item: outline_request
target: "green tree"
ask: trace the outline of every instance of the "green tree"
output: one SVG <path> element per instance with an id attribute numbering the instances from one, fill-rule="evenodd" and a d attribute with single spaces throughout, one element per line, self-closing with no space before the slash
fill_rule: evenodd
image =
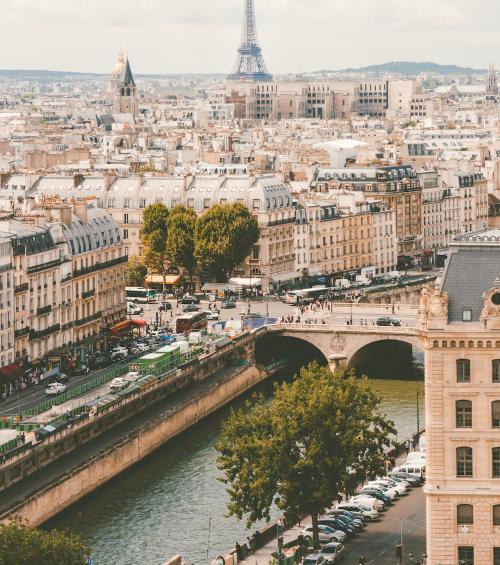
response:
<path id="1" fill-rule="evenodd" d="M 0 565 L 84 565 L 91 550 L 82 544 L 78 536 L 57 530 L 45 531 L 38 529 L 32 529 L 25 523 L 21 521 L 15 521 L 0 525 Z"/>
<path id="2" fill-rule="evenodd" d="M 396 433 L 393 424 L 378 409 L 380 398 L 373 392 L 366 379 L 357 379 L 354 374 L 342 371 L 333 373 L 326 367 L 313 363 L 300 371 L 300 375 L 293 381 L 276 387 L 272 401 L 268 402 L 261 396 L 257 396 L 242 409 L 231 412 L 216 447 L 219 452 L 218 465 L 224 474 L 221 480 L 227 484 L 230 497 L 228 513 L 240 519 L 247 515 L 247 527 L 259 520 L 270 519 L 270 509 L 274 503 L 283 513 L 288 523 L 294 523 L 307 514 L 312 516 L 314 543 L 318 543 L 317 518 L 342 494 L 351 495 L 359 483 L 383 470 L 383 456 L 385 449 L 391 445 L 390 434 Z"/>
<path id="3" fill-rule="evenodd" d="M 197 216 L 194 210 L 186 208 L 183 206 L 177 206 L 171 210 L 168 219 L 167 260 L 178 269 L 184 268 L 188 274 L 191 285 L 196 267 L 196 260 L 194 256 L 194 250 L 195 244 L 194 239 L 197 220 Z"/>
<path id="4" fill-rule="evenodd" d="M 208 210 L 205 214 L 198 219 L 195 234 L 195 257 L 200 268 L 207 276 L 219 282 L 225 282 L 233 270 L 244 261 L 259 238 L 259 230 L 257 221 L 243 204 L 235 203 L 236 204 L 217 205 Z"/>
<path id="5" fill-rule="evenodd" d="M 144 281 L 147 274 L 147 268 L 139 257 L 130 257 L 129 260 L 125 276 L 126 278 L 126 284 L 129 286 L 141 287 L 144 286 Z"/>
<path id="6" fill-rule="evenodd" d="M 143 218 L 143 223 L 141 232 L 141 236 L 144 243 L 144 264 L 156 272 L 164 277 L 168 271 L 167 256 L 168 220 L 169 211 L 165 205 L 160 203 L 154 203 L 145 208 Z"/>

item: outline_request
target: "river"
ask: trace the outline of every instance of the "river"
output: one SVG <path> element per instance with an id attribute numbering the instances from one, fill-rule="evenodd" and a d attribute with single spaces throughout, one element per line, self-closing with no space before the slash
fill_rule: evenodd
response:
<path id="1" fill-rule="evenodd" d="M 221 422 L 228 413 L 226 409 L 219 412 L 164 446 L 142 462 L 121 475 L 52 520 L 46 527 L 66 529 L 80 534 L 84 542 L 91 547 L 95 565 L 160 565 L 174 554 L 181 554 L 187 563 L 205 565 L 209 538 L 209 517 L 211 521 L 209 554 L 211 558 L 233 546 L 236 540 L 241 541 L 246 537 L 245 524 L 223 516 L 228 498 L 223 484 L 216 480 L 218 474 L 214 444 L 218 436 Z M 416 430 L 417 422 L 416 409 L 417 389 L 423 394 L 423 381 L 372 379 L 373 388 L 383 397 L 382 409 L 396 424 L 399 439 L 407 437 Z M 423 395 L 420 395 L 420 426 L 424 425 Z M 259 387 L 270 395 L 270 382 Z"/>

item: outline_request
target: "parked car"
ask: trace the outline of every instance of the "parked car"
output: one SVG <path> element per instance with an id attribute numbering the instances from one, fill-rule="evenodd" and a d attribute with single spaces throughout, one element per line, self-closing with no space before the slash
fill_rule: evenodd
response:
<path id="1" fill-rule="evenodd" d="M 392 504 L 392 499 L 379 489 L 367 487 L 365 487 L 361 490 L 361 494 L 372 496 L 383 502 L 386 505 Z"/>
<path id="2" fill-rule="evenodd" d="M 111 358 L 114 362 L 118 360 L 123 359 L 129 356 L 129 352 L 127 348 L 123 347 L 118 347 L 114 349 L 113 349 L 111 353 Z"/>
<path id="3" fill-rule="evenodd" d="M 338 513 L 339 512 L 332 514 L 330 512 L 323 518 L 332 519 L 330 518 L 336 519 L 338 523 L 346 526 L 350 526 L 354 531 L 353 533 L 361 532 L 364 528 L 363 522 L 360 520 L 355 520 L 345 515 Z M 334 512 L 336 511 L 331 511 Z"/>
<path id="4" fill-rule="evenodd" d="M 345 556 L 345 548 L 343 544 L 339 542 L 330 542 L 324 546 L 319 555 L 324 556 L 328 565 L 340 562 Z"/>
<path id="5" fill-rule="evenodd" d="M 58 395 L 63 393 L 67 390 L 67 386 L 59 382 L 53 382 L 55 383 L 51 383 L 46 387 L 45 392 L 45 394 L 51 396 Z"/>
<path id="6" fill-rule="evenodd" d="M 352 536 L 356 534 L 356 529 L 352 526 L 346 523 L 339 519 L 331 517 L 326 518 L 322 518 L 318 520 L 318 524 L 324 526 L 330 527 L 334 530 L 339 530 L 343 532 L 349 536 Z"/>
<path id="7" fill-rule="evenodd" d="M 351 512 L 341 509 L 336 508 L 328 511 L 328 516 L 338 517 L 342 517 L 350 521 L 351 524 L 355 526 L 358 531 L 362 531 L 364 528 L 364 518 L 362 514 L 355 514 Z"/>
<path id="8" fill-rule="evenodd" d="M 318 553 L 314 553 L 309 555 L 308 555 L 304 558 L 303 563 L 303 565 L 319 565 L 326 564 L 327 561 L 325 556 L 322 555 Z"/>
<path id="9" fill-rule="evenodd" d="M 94 358 L 90 363 L 92 367 L 96 369 L 100 369 L 111 365 L 113 361 L 112 360 L 109 356 L 102 355 Z"/>
<path id="10" fill-rule="evenodd" d="M 343 541 L 347 535 L 341 531 L 337 531 L 327 526 L 323 525 L 318 525 L 318 530 L 319 538 L 320 542 L 327 543 L 335 541 Z M 306 527 L 300 532 L 305 540 L 311 540 L 313 537 L 313 529 L 312 525 Z"/>
<path id="11" fill-rule="evenodd" d="M 379 512 L 383 512 L 385 510 L 386 504 L 382 501 L 375 497 L 367 494 L 359 494 L 352 497 L 348 502 L 356 504 L 361 504 L 368 507 L 373 509 Z"/>
<path id="12" fill-rule="evenodd" d="M 110 390 L 110 392 L 115 393 L 120 391 L 128 387 L 130 383 L 131 382 L 122 377 L 117 377 L 111 381 Z"/>
<path id="13" fill-rule="evenodd" d="M 185 313 L 192 312 L 196 312 L 200 309 L 199 308 L 196 304 L 192 303 L 187 303 L 183 308 L 183 312 L 187 312 Z"/>
<path id="14" fill-rule="evenodd" d="M 379 317 L 376 322 L 377 326 L 401 326 L 401 322 L 399 320 L 391 318 L 392 317 Z"/>
<path id="15" fill-rule="evenodd" d="M 399 494 L 396 489 L 392 488 L 385 484 L 379 481 L 371 481 L 366 484 L 366 488 L 373 488 L 378 489 L 381 491 L 392 500 L 398 499 Z M 363 490 L 361 488 L 361 493 Z"/>
<path id="16" fill-rule="evenodd" d="M 233 309 L 237 307 L 236 303 L 235 302 L 230 300 L 226 300 L 221 303 L 221 308 L 224 309 Z"/>
<path id="17" fill-rule="evenodd" d="M 422 483 L 421 482 L 420 478 L 414 476 L 407 473 L 395 471 L 392 471 L 390 475 L 392 479 L 393 478 L 396 478 L 394 479 L 400 478 L 407 482 L 412 486 L 418 486 Z"/>
<path id="18" fill-rule="evenodd" d="M 348 502 L 343 503 L 339 503 L 337 508 L 346 510 L 355 513 L 353 514 L 359 513 L 363 516 L 365 520 L 370 521 L 375 521 L 380 519 L 380 514 L 375 508 L 363 505 L 362 503 Z"/>

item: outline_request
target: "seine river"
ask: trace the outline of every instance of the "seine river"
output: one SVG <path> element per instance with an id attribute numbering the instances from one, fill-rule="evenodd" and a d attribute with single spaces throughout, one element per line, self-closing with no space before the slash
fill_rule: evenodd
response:
<path id="1" fill-rule="evenodd" d="M 79 533 L 85 543 L 91 547 L 95 565 L 160 565 L 174 554 L 181 554 L 187 563 L 206 565 L 208 543 L 210 559 L 233 546 L 235 541 L 243 541 L 247 534 L 243 523 L 224 517 L 227 498 L 224 485 L 217 480 L 216 455 L 214 444 L 218 436 L 221 422 L 227 414 L 227 410 L 223 410 L 164 446 L 148 458 L 55 518 L 46 526 L 64 529 Z M 382 408 L 396 424 L 399 439 L 407 437 L 416 430 L 417 422 L 416 398 L 418 389 L 420 393 L 420 424 L 423 428 L 423 381 L 373 379 L 372 383 L 383 399 Z M 270 393 L 271 385 L 266 383 L 260 390 Z M 211 523 L 209 542 L 209 516 Z"/>

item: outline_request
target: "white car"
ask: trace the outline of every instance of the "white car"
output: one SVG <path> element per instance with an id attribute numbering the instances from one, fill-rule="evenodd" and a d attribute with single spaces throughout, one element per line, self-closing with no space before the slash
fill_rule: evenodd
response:
<path id="1" fill-rule="evenodd" d="M 201 313 L 203 313 L 207 316 L 206 317 L 207 320 L 218 321 L 220 318 L 219 314 L 215 311 L 210 310 L 206 310 Z"/>
<path id="2" fill-rule="evenodd" d="M 139 343 L 135 344 L 135 346 L 138 350 L 142 352 L 146 352 L 149 351 L 150 347 L 150 346 L 144 343 Z"/>
<path id="3" fill-rule="evenodd" d="M 361 503 L 357 503 L 353 501 L 349 502 L 340 503 L 337 505 L 337 509 L 342 510 L 346 510 L 351 512 L 360 514 L 368 521 L 375 521 L 379 519 L 380 515 L 378 511 L 374 508 L 370 506 L 366 506 Z"/>
<path id="4" fill-rule="evenodd" d="M 399 495 L 395 489 L 392 489 L 380 483 L 372 482 L 364 486 L 361 490 L 361 494 L 367 489 L 377 489 L 381 491 L 381 492 L 392 500 L 396 499 Z"/>
<path id="5" fill-rule="evenodd" d="M 138 315 L 143 313 L 143 308 L 134 303 L 128 303 L 127 306 L 127 314 L 132 315 Z"/>
<path id="6" fill-rule="evenodd" d="M 380 512 L 385 508 L 385 504 L 381 501 L 374 497 L 368 495 L 358 494 L 350 499 L 349 502 L 357 503 L 365 505 L 370 508 L 372 508 Z"/>
<path id="7" fill-rule="evenodd" d="M 324 525 L 318 525 L 318 531 L 319 541 L 323 543 L 338 542 L 343 542 L 347 534 L 339 530 L 334 530 L 334 529 Z M 306 527 L 300 532 L 305 540 L 313 540 L 313 526 L 311 525 Z"/>
<path id="8" fill-rule="evenodd" d="M 380 478 L 370 482 L 369 484 L 378 484 L 386 488 L 392 489 L 396 491 L 398 495 L 403 495 L 407 493 L 408 489 L 406 486 L 395 482 L 389 479 L 384 478 Z"/>
<path id="9" fill-rule="evenodd" d="M 110 390 L 113 393 L 119 392 L 129 386 L 130 383 L 131 382 L 122 377 L 117 377 L 111 381 Z"/>
<path id="10" fill-rule="evenodd" d="M 129 383 L 137 381 L 140 377 L 141 379 L 141 373 L 137 371 L 132 371 L 128 373 L 123 377 L 121 377 Z"/>
<path id="11" fill-rule="evenodd" d="M 54 382 L 54 383 L 49 384 L 45 390 L 45 394 L 53 396 L 54 395 L 58 395 L 63 393 L 67 390 L 67 386 L 63 384 L 58 382 Z"/>

